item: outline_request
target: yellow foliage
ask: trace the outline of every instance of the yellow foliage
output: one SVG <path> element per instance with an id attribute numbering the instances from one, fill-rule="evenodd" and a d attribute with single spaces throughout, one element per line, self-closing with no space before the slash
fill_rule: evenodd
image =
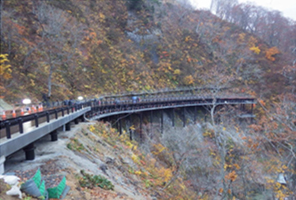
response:
<path id="1" fill-rule="evenodd" d="M 104 22 L 105 20 L 105 15 L 103 13 L 99 13 L 99 18 L 100 22 Z"/>
<path id="2" fill-rule="evenodd" d="M 257 43 L 257 39 L 255 37 L 251 36 L 249 39 L 248 44 L 249 47 L 256 46 L 255 44 Z"/>
<path id="3" fill-rule="evenodd" d="M 241 33 L 240 35 L 239 33 L 239 38 L 237 40 L 238 43 L 243 43 L 245 38 L 246 33 L 245 35 L 245 33 Z"/>
<path id="4" fill-rule="evenodd" d="M 160 181 L 159 185 L 160 183 L 161 185 L 163 181 L 167 182 L 171 179 L 173 174 L 172 175 L 172 170 L 170 168 L 166 168 L 162 167 L 158 170 L 156 170 L 158 175 L 162 178 L 159 179 Z"/>
<path id="5" fill-rule="evenodd" d="M 177 69 L 174 71 L 174 74 L 178 75 L 181 74 L 181 70 Z"/>
<path id="6" fill-rule="evenodd" d="M 30 82 L 31 87 L 32 86 L 35 86 L 35 81 L 32 79 L 30 79 L 31 84 Z"/>
<path id="7" fill-rule="evenodd" d="M 276 198 L 278 199 L 282 199 L 282 200 L 289 196 L 291 193 L 291 192 L 287 187 L 272 179 L 268 178 L 266 180 L 267 184 L 266 188 L 268 189 L 272 189 L 275 194 Z"/>
<path id="8" fill-rule="evenodd" d="M 183 81 L 185 85 L 192 85 L 194 83 L 194 79 L 193 79 L 192 75 L 189 75 L 183 78 L 185 79 Z"/>
<path id="9" fill-rule="evenodd" d="M 135 128 L 133 124 L 132 127 L 131 125 L 129 129 L 134 130 L 135 130 Z"/>
<path id="10" fill-rule="evenodd" d="M 92 125 L 90 125 L 89 128 L 90 131 L 93 132 L 95 131 L 95 127 Z"/>
<path id="11" fill-rule="evenodd" d="M 259 47 L 254 46 L 250 48 L 250 50 L 257 54 L 259 54 L 261 50 L 260 51 Z"/>
<path id="12" fill-rule="evenodd" d="M 131 154 L 133 155 L 131 156 L 133 161 L 137 163 L 138 162 L 138 158 L 135 154 Z"/>
<path id="13" fill-rule="evenodd" d="M 192 40 L 190 36 L 188 36 L 185 38 L 185 42 L 187 42 L 191 40 Z"/>
<path id="14" fill-rule="evenodd" d="M 10 61 L 7 58 L 8 55 L 6 54 L 0 54 L 0 74 L 1 78 L 4 78 L 2 79 L 7 80 L 11 78 L 11 71 L 12 73 L 11 66 L 8 64 L 6 64 Z"/>
<path id="15" fill-rule="evenodd" d="M 140 171 L 135 171 L 136 176 L 137 175 L 141 175 L 143 173 Z"/>
<path id="16" fill-rule="evenodd" d="M 227 168 L 231 168 L 233 166 L 231 165 L 225 164 L 224 166 L 224 170 L 227 170 Z"/>
<path id="17" fill-rule="evenodd" d="M 157 155 L 166 149 L 166 147 L 165 147 L 161 144 L 156 144 L 155 146 L 154 144 L 154 148 L 157 150 L 151 152 L 154 153 L 152 154 Z"/>

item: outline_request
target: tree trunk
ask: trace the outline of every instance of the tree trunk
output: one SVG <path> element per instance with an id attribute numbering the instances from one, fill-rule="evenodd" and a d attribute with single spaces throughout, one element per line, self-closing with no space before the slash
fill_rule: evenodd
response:
<path id="1" fill-rule="evenodd" d="M 51 51 L 49 54 L 49 62 L 50 66 L 48 80 L 48 97 L 52 96 L 51 95 L 52 78 L 52 74 L 53 74 L 54 67 L 52 63 L 51 56 Z"/>

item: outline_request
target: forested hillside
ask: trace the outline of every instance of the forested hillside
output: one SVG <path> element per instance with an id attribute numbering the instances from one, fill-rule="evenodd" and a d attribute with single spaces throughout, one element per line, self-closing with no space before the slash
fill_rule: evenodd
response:
<path id="1" fill-rule="evenodd" d="M 253 90 L 261 96 L 270 96 L 281 93 L 290 79 L 281 70 L 291 62 L 286 56 L 285 48 L 280 49 L 281 45 L 276 46 L 265 37 L 260 35 L 261 39 L 255 34 L 238 25 L 223 20 L 213 15 L 208 11 L 199 11 L 175 2 L 154 0 L 106 1 L 92 0 L 86 1 L 72 0 L 62 1 L 52 0 L 18 1 L 2 1 L 1 53 L 7 60 L 2 67 L 1 96 L 8 100 L 15 100 L 30 96 L 40 100 L 42 92 L 46 94 L 53 99 L 70 98 L 75 98 L 79 95 L 92 96 L 106 92 L 139 91 L 170 87 L 216 85 L 233 85 L 246 88 L 246 90 Z M 9 64 L 10 68 L 4 67 Z"/>
<path id="2" fill-rule="evenodd" d="M 241 124 L 235 120 L 232 108 L 221 110 L 219 124 L 216 120 L 215 105 L 210 111 L 210 120 L 191 122 L 185 129 L 171 130 L 139 145 L 145 153 L 162 164 L 153 166 L 166 178 L 163 183 L 153 184 L 147 180 L 147 188 L 156 186 L 166 193 L 165 198 L 186 199 L 248 199 L 295 198 L 296 140 L 295 79 L 296 63 L 296 24 L 294 20 L 284 18 L 280 12 L 272 11 L 250 4 L 241 4 L 233 0 L 213 0 L 213 10 L 216 15 L 207 10 L 195 10 L 184 1 L 164 0 L 10 0 L 1 2 L 1 18 L 0 97 L 13 102 L 19 102 L 26 97 L 30 97 L 36 102 L 42 101 L 42 93 L 54 100 L 75 99 L 81 95 L 89 98 L 98 97 L 103 94 L 136 91 L 143 91 L 190 86 L 210 86 L 219 89 L 227 86 L 236 92 L 245 92 L 255 97 L 258 101 L 254 109 L 255 119 Z M 134 159 L 141 165 L 139 155 L 145 155 L 136 151 Z M 285 175 L 286 181 L 282 184 L 277 181 L 280 175 Z M 137 175 L 147 177 L 141 170 Z"/>

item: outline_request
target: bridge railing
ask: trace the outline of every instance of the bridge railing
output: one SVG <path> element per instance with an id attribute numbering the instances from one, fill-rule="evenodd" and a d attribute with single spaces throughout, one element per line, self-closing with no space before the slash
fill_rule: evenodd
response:
<path id="1" fill-rule="evenodd" d="M 148 92 L 107 95 L 83 101 L 76 101 L 70 100 L 51 102 L 46 104 L 47 109 L 44 111 L 27 115 L 0 121 L 0 138 L 6 137 L 7 139 L 11 138 L 11 127 L 17 127 L 19 132 L 23 134 L 23 124 L 26 122 L 31 121 L 34 126 L 38 127 L 40 123 L 47 121 L 48 123 L 52 119 L 56 119 L 60 116 L 64 116 L 65 113 L 69 113 L 86 106 L 92 107 L 92 110 L 86 114 L 91 116 L 105 111 L 111 112 L 119 109 L 136 109 L 146 107 L 146 108 L 154 106 L 165 106 L 169 104 L 184 104 L 188 103 L 190 104 L 205 103 L 208 105 L 212 104 L 213 98 L 218 98 L 223 99 L 225 96 L 229 99 L 233 98 L 236 99 L 237 103 L 244 103 L 245 100 L 249 98 L 253 100 L 255 99 L 246 94 L 236 94 L 216 93 L 214 94 L 208 91 L 214 88 L 180 88 L 178 89 L 164 89 L 164 90 Z M 137 97 L 137 102 L 132 98 Z M 222 104 L 226 102 L 219 102 Z"/>
<path id="2" fill-rule="evenodd" d="M 66 114 L 70 114 L 75 112 L 87 106 L 91 106 L 92 101 L 88 101 L 90 102 L 86 102 L 72 105 L 73 106 L 63 106 L 56 108 L 30 114 L 0 121 L 0 138 L 6 137 L 8 139 L 12 138 L 11 137 L 12 133 L 19 132 L 20 134 L 24 133 L 24 123 L 28 122 L 32 122 L 32 123 L 35 127 L 39 127 L 39 124 L 45 122 L 50 123 L 51 120 L 56 119 L 57 119 L 66 115 Z M 14 131 L 11 130 L 14 129 Z"/>
<path id="3" fill-rule="evenodd" d="M 187 95 L 189 96 L 177 97 L 166 97 L 160 98 L 162 97 L 154 98 L 150 97 L 150 98 L 141 99 L 140 101 L 134 102 L 131 100 L 106 101 L 102 101 L 100 105 L 93 105 L 91 112 L 87 113 L 87 117 L 95 119 L 103 118 L 108 112 L 108 116 L 112 116 L 112 113 L 116 115 L 119 112 L 132 112 L 136 111 L 140 112 L 146 110 L 151 110 L 178 107 L 203 106 L 223 105 L 252 104 L 256 104 L 256 99 L 249 97 L 250 98 L 238 97 L 225 97 L 215 98 L 208 96 L 197 96 Z"/>

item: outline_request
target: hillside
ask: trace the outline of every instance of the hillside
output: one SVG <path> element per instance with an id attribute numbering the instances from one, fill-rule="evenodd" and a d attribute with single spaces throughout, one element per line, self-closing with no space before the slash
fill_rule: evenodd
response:
<path id="1" fill-rule="evenodd" d="M 218 90 L 225 87 L 229 88 L 234 92 L 245 92 L 257 98 L 257 104 L 247 107 L 243 105 L 222 107 L 215 103 L 201 108 L 198 120 L 193 120 L 193 110 L 186 109 L 185 114 L 177 109 L 176 127 L 172 128 L 169 115 L 165 115 L 164 125 L 166 130 L 161 135 L 159 120 L 150 121 L 144 117 L 142 133 L 137 120 L 132 120 L 125 124 L 124 130 L 133 130 L 135 135 L 140 134 L 146 135 L 143 142 L 129 141 L 126 133 L 118 138 L 118 130 L 111 126 L 112 122 L 104 123 L 100 122 L 84 127 L 73 137 L 67 136 L 60 141 L 69 142 L 64 149 L 74 157 L 69 158 L 58 155 L 68 161 L 69 167 L 60 158 L 51 163 L 60 163 L 75 190 L 70 195 L 83 199 L 88 199 L 90 194 L 106 195 L 106 198 L 157 199 L 273 199 L 295 198 L 296 178 L 295 172 L 296 166 L 296 108 L 295 83 L 296 22 L 283 18 L 277 11 L 269 11 L 249 4 L 225 5 L 216 15 L 204 10 L 195 10 L 179 1 L 169 0 L 46 0 L 25 1 L 11 0 L 1 2 L 0 97 L 12 104 L 19 104 L 24 97 L 32 98 L 34 104 L 44 100 L 44 96 L 53 100 L 76 99 L 79 95 L 89 98 L 98 97 L 110 93 L 123 93 L 133 91 L 147 91 L 188 86 L 209 86 Z M 115 186 L 115 192 L 85 188 L 79 183 L 80 169 L 89 169 L 91 173 L 104 175 L 105 166 L 109 167 L 107 176 Z M 251 119 L 240 118 L 240 113 L 249 109 L 256 117 Z M 78 165 L 73 160 L 82 159 L 90 165 Z M 187 118 L 186 127 L 180 125 L 183 114 Z M 285 177 L 285 183 L 278 181 L 279 177 Z M 216 2 L 235 2 L 218 0 Z"/>
<path id="2" fill-rule="evenodd" d="M 234 86 L 261 93 L 257 95 L 269 96 L 281 93 L 285 79 L 277 73 L 285 64 L 281 57 L 280 52 L 255 36 L 247 32 L 235 25 L 219 19 L 207 11 L 196 11 L 190 8 L 186 8 L 172 1 L 149 0 L 145 1 L 105 1 L 93 0 L 85 1 L 71 0 L 67 1 L 47 0 L 37 1 L 4 1 L 2 7 L 2 23 L 1 54 L 6 55 L 8 62 L 4 62 L 1 86 L 1 96 L 7 100 L 19 102 L 23 97 L 29 97 L 37 101 L 42 101 L 42 93 L 47 94 L 52 100 L 75 98 L 80 95 L 89 96 L 98 96 L 103 93 L 116 93 L 126 91 L 139 91 L 163 88 L 167 87 L 172 88 L 185 86 L 222 85 Z"/>
<path id="3" fill-rule="evenodd" d="M 67 184 L 71 188 L 65 199 L 79 200 L 88 199 L 141 199 L 145 200 L 152 199 L 164 193 L 160 188 L 149 188 L 143 179 L 143 175 L 139 176 L 137 171 L 141 171 L 142 166 L 133 161 L 132 156 L 139 153 L 135 148 L 131 149 L 131 145 L 137 146 L 135 142 L 132 143 L 122 137 L 119 138 L 114 131 L 109 129 L 107 124 L 97 124 L 93 123 L 81 124 L 76 127 L 70 132 L 59 132 L 60 140 L 51 143 L 48 137 L 41 139 L 36 145 L 36 159 L 33 161 L 23 161 L 23 152 L 19 152 L 6 162 L 7 173 L 13 173 L 21 177 L 21 183 L 24 183 L 27 179 L 32 177 L 39 167 L 41 171 L 42 175 L 45 180 L 49 180 L 50 177 L 66 176 Z M 80 173 L 82 169 L 89 174 L 105 177 L 114 186 L 114 190 L 105 190 L 96 186 L 82 182 L 83 174 Z M 3 195 L 4 191 L 1 191 L 0 198 L 7 200 L 19 198 Z M 90 132 L 89 128 L 95 126 L 103 129 Z M 106 134 L 113 134 L 114 139 L 108 139 Z M 103 134 L 98 132 L 104 130 Z M 55 179 L 51 178 L 51 182 Z"/>

